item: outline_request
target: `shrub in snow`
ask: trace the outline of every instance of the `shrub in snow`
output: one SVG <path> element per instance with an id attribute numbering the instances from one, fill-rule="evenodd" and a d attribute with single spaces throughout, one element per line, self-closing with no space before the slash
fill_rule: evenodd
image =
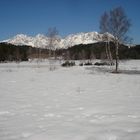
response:
<path id="1" fill-rule="evenodd" d="M 60 66 L 66 67 L 75 66 L 75 62 L 71 62 L 67 61 L 65 62 Z"/>
<path id="2" fill-rule="evenodd" d="M 97 62 L 93 65 L 101 66 L 105 66 L 104 65 L 110 66 L 111 64 L 111 66 L 115 64 L 112 62 Z"/>
<path id="3" fill-rule="evenodd" d="M 81 63 L 80 62 L 79 66 L 83 66 L 85 64 Z"/>
<path id="4" fill-rule="evenodd" d="M 88 61 L 89 62 L 87 62 L 83 65 L 92 65 L 92 63 Z"/>

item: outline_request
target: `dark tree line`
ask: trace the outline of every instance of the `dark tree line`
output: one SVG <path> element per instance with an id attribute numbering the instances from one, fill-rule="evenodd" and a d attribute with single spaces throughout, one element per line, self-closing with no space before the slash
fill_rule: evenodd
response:
<path id="1" fill-rule="evenodd" d="M 43 59 L 44 58 L 48 58 L 49 54 L 49 51 L 46 49 L 37 48 L 29 46 L 24 45 L 20 46 L 18 46 L 11 44 L 4 43 L 0 43 L 0 62 L 13 61 L 18 61 L 16 62 L 24 61 L 28 61 L 30 59 L 39 58 Z"/>
<path id="2" fill-rule="evenodd" d="M 63 55 L 63 57 L 66 61 L 68 59 L 75 60 L 96 59 L 107 59 L 106 52 L 106 43 L 104 42 L 97 42 L 99 43 L 89 44 L 82 44 L 71 47 L 67 49 L 62 50 L 58 50 L 56 54 L 59 55 Z M 121 44 L 118 51 L 119 51 L 119 58 L 122 59 L 140 59 L 140 45 L 135 46 L 133 47 L 129 47 Z M 115 46 L 113 42 L 110 42 L 110 49 L 112 56 L 113 59 L 117 58 L 116 57 Z"/>
<path id="3" fill-rule="evenodd" d="M 27 61 L 28 59 L 28 53 L 29 47 L 27 46 L 17 46 L 10 44 L 4 43 L 0 43 L 0 61 Z"/>
<path id="4" fill-rule="evenodd" d="M 84 44 L 77 45 L 69 48 L 67 49 L 61 49 L 55 50 L 56 58 L 61 58 L 67 60 L 71 59 L 72 60 L 76 60 L 95 59 L 107 59 L 106 52 L 106 43 L 104 42 L 99 42 L 97 43 L 84 45 Z M 49 51 L 46 49 L 35 48 L 28 46 L 18 46 L 10 44 L 4 43 L 0 43 L 0 62 L 9 61 L 28 61 L 29 59 L 40 58 L 42 59 L 47 58 L 50 56 L 50 51 Z M 119 46 L 119 58 L 122 59 L 140 59 L 140 45 L 128 48 L 130 47 L 123 45 L 122 44 L 120 48 Z M 115 46 L 113 42 L 110 42 L 110 48 L 113 59 L 115 59 Z M 54 52 L 52 50 L 51 52 L 52 57 L 54 53 Z"/>

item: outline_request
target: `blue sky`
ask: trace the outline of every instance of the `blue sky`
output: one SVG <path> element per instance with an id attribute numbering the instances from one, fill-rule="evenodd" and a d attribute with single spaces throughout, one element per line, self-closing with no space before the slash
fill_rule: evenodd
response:
<path id="1" fill-rule="evenodd" d="M 121 6 L 124 8 L 127 15 L 131 20 L 132 26 L 129 32 L 130 36 L 134 39 L 134 43 L 140 43 L 140 7 L 140 0 L 0 0 L 0 40 L 7 39 L 17 34 L 21 33 L 29 35 L 35 35 L 39 33 L 46 34 L 49 27 L 56 27 L 58 30 L 60 35 L 63 36 L 74 33 L 82 32 L 99 31 L 99 23 L 100 17 L 104 12 L 116 7 Z"/>

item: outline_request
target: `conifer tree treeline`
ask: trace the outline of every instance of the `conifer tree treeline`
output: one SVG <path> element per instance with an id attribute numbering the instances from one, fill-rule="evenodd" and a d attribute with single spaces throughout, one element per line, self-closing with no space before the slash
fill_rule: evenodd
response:
<path id="1" fill-rule="evenodd" d="M 82 44 L 71 47 L 67 49 L 59 49 L 55 51 L 56 55 L 56 59 L 58 57 L 63 57 L 63 59 L 81 60 L 90 59 L 106 59 L 106 55 L 104 55 L 106 51 L 105 49 L 105 45 L 107 45 L 103 42 L 97 42 L 99 43 L 89 44 Z M 42 53 L 39 56 L 41 58 L 48 58 L 49 56 L 49 51 L 46 49 L 34 48 L 30 46 L 18 46 L 10 44 L 4 43 L 0 43 L 0 62 L 9 61 L 28 61 L 29 59 L 38 58 L 38 51 Z M 119 55 L 120 59 L 140 59 L 140 45 L 137 45 L 129 48 L 128 46 L 121 45 L 120 49 L 119 50 Z M 115 58 L 115 51 L 113 41 L 111 44 L 110 42 L 110 47 L 113 59 Z"/>

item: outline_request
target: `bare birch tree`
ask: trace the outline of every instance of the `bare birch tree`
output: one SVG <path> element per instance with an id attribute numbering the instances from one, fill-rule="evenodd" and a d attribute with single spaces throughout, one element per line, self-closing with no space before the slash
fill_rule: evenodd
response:
<path id="1" fill-rule="evenodd" d="M 131 26 L 130 21 L 127 17 L 122 7 L 118 7 L 110 11 L 110 24 L 109 26 L 110 32 L 114 37 L 114 41 L 116 48 L 115 52 L 116 54 L 116 67 L 115 72 L 118 72 L 118 68 L 119 62 L 118 64 L 119 58 L 119 48 L 120 44 L 124 43 L 124 42 L 129 40 L 127 40 L 128 38 L 126 34 L 128 31 L 130 27 Z"/>
<path id="2" fill-rule="evenodd" d="M 115 62 L 116 66 L 115 70 L 116 74 L 118 71 L 119 61 L 118 63 L 119 59 L 119 50 L 120 44 L 124 43 L 124 42 L 128 41 L 128 36 L 126 35 L 129 30 L 130 26 L 131 26 L 130 21 L 126 15 L 122 7 L 117 7 L 110 11 L 107 15 L 108 15 L 107 17 L 107 21 L 106 23 L 106 18 L 102 20 L 104 20 L 105 21 L 101 23 L 103 24 L 102 27 L 104 28 L 100 28 L 107 32 L 113 35 L 113 41 L 115 45 Z M 105 13 L 102 17 L 105 17 Z M 104 25 L 105 23 L 105 27 Z"/>
<path id="3" fill-rule="evenodd" d="M 58 29 L 57 31 L 56 27 L 53 27 L 49 28 L 47 33 L 48 41 L 47 49 L 51 50 L 49 52 L 49 57 L 51 57 L 51 52 L 54 51 L 55 53 L 54 49 L 55 51 L 55 41 L 58 34 Z"/>
<path id="4" fill-rule="evenodd" d="M 55 58 L 55 48 L 56 50 L 55 46 L 55 42 L 57 38 L 58 33 L 58 29 L 57 31 L 56 27 L 51 27 L 53 28 L 49 28 L 47 33 L 48 41 L 48 45 L 45 47 L 48 49 L 49 53 L 48 58 L 50 65 L 50 70 L 56 69 L 54 68 L 53 68 L 52 64 L 53 60 L 51 60 L 51 57 Z"/>
<path id="5" fill-rule="evenodd" d="M 100 25 L 100 30 L 103 35 L 102 38 L 104 42 L 105 40 L 105 46 L 106 56 L 109 61 L 110 61 L 110 65 L 114 64 L 113 63 L 113 62 L 110 46 L 110 40 L 108 34 L 109 28 L 108 30 L 109 20 L 109 14 L 107 12 L 103 12 L 105 13 L 101 16 Z"/>

